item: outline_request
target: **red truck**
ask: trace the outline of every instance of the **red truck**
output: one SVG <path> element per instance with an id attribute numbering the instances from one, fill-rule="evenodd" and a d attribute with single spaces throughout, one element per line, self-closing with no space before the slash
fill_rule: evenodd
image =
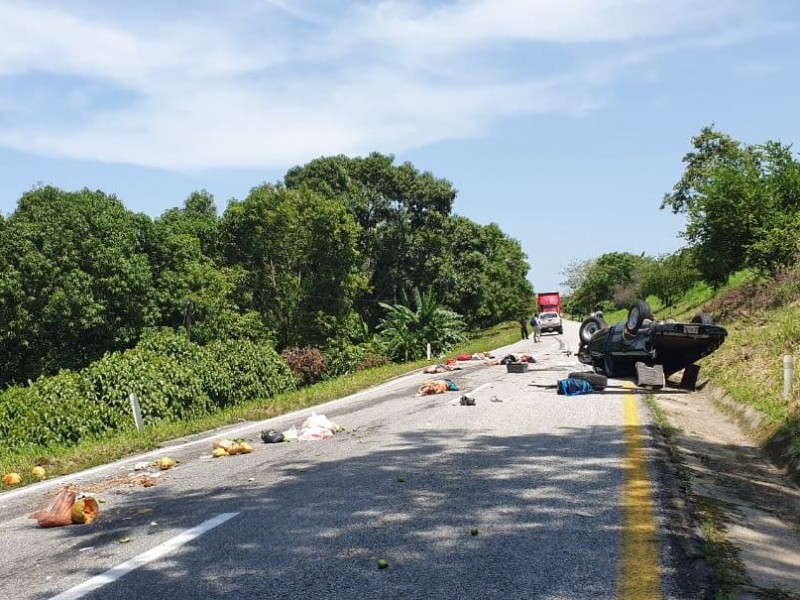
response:
<path id="1" fill-rule="evenodd" d="M 559 292 L 548 292 L 538 293 L 537 296 L 538 307 L 539 313 L 546 312 L 556 312 L 560 317 L 562 314 L 562 306 Z"/>

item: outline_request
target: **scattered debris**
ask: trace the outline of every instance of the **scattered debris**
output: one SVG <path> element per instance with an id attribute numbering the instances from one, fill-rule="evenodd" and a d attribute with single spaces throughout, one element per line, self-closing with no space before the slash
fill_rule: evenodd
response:
<path id="1" fill-rule="evenodd" d="M 470 532 L 472 536 L 476 536 L 479 535 L 479 530 L 477 527 L 473 527 Z"/>
<path id="2" fill-rule="evenodd" d="M 476 401 L 474 397 L 466 394 L 461 396 L 459 403 L 462 406 L 474 406 L 476 405 Z"/>
<path id="3" fill-rule="evenodd" d="M 284 441 L 293 441 L 298 439 L 298 433 L 296 427 L 293 425 L 290 429 L 283 432 Z"/>
<path id="4" fill-rule="evenodd" d="M 170 457 L 164 457 L 155 461 L 155 466 L 162 470 L 167 470 L 175 466 L 178 463 Z"/>
<path id="5" fill-rule="evenodd" d="M 515 363 L 519 362 L 517 357 L 512 354 L 508 354 L 510 355 L 507 355 L 499 361 L 500 364 L 505 365 L 509 364 L 510 363 Z"/>
<path id="6" fill-rule="evenodd" d="M 658 364 L 651 366 L 649 366 L 641 362 L 636 362 L 635 365 L 637 380 L 637 385 L 641 387 L 648 386 L 658 389 L 665 387 L 665 373 L 662 365 Z"/>
<path id="7" fill-rule="evenodd" d="M 94 498 L 88 496 L 77 499 L 71 508 L 71 519 L 73 524 L 88 524 L 94 521 L 99 515 L 99 509 L 98 504 Z"/>
<path id="8" fill-rule="evenodd" d="M 230 446 L 226 449 L 227 453 L 227 454 L 232 456 L 240 453 L 240 446 L 238 443 L 234 443 L 234 444 Z"/>
<path id="9" fill-rule="evenodd" d="M 278 443 L 283 442 L 285 438 L 284 434 L 272 429 L 268 430 L 262 431 L 260 435 L 263 442 L 266 443 Z"/>
<path id="10" fill-rule="evenodd" d="M 246 442 L 241 442 L 239 445 L 239 453 L 243 454 L 247 454 L 251 453 L 253 449 L 250 443 Z"/>
<path id="11" fill-rule="evenodd" d="M 302 441 L 314 441 L 326 439 L 343 430 L 339 425 L 331 421 L 324 415 L 319 415 L 312 413 L 304 422 L 300 433 L 297 438 Z"/>
<path id="12" fill-rule="evenodd" d="M 63 526 L 73 524 L 88 524 L 96 520 L 99 515 L 99 507 L 97 502 L 92 496 L 84 495 L 76 499 L 76 491 L 68 487 L 64 487 L 45 507 L 31 514 L 30 518 L 37 520 L 40 527 L 46 528 Z"/>
<path id="13" fill-rule="evenodd" d="M 402 483 L 406 482 L 405 481 L 405 477 L 403 476 L 398 476 L 397 481 L 397 482 Z"/>
<path id="14" fill-rule="evenodd" d="M 490 398 L 490 402 L 501 403 L 504 401 L 495 395 Z"/>
<path id="15" fill-rule="evenodd" d="M 378 559 L 377 564 L 378 568 L 380 569 L 384 569 L 388 568 L 389 564 L 387 560 L 383 559 Z"/>
<path id="16" fill-rule="evenodd" d="M 127 536 L 120 538 L 119 541 L 120 544 L 125 544 L 130 542 L 131 540 L 131 538 Z"/>
<path id="17" fill-rule="evenodd" d="M 44 508 L 37 511 L 30 515 L 30 518 L 36 519 L 40 527 L 46 528 L 64 526 L 72 523 L 72 508 L 75 502 L 76 495 L 74 491 L 68 488 L 63 488 Z"/>
<path id="18" fill-rule="evenodd" d="M 452 363 L 443 364 L 441 363 L 434 365 L 429 366 L 424 369 L 422 373 L 429 374 L 434 374 L 448 372 L 456 370 L 462 370 L 464 369 L 453 361 Z"/>
<path id="19" fill-rule="evenodd" d="M 223 448 L 219 447 L 214 449 L 213 448 L 212 455 L 214 458 L 218 458 L 222 457 L 227 456 L 227 451 Z"/>
<path id="20" fill-rule="evenodd" d="M 134 465 L 133 469 L 136 471 L 145 470 L 149 470 L 153 464 L 149 462 L 139 462 Z"/>
<path id="21" fill-rule="evenodd" d="M 589 382 L 583 379 L 567 378 L 568 379 L 558 380 L 556 390 L 558 395 L 572 396 L 592 393 L 595 391 Z"/>
<path id="22" fill-rule="evenodd" d="M 230 448 L 236 444 L 231 440 L 226 439 L 222 439 L 217 439 L 213 441 L 212 445 L 212 449 L 218 449 L 220 448 L 226 451 Z"/>
<path id="23" fill-rule="evenodd" d="M 11 472 L 4 475 L 3 479 L 3 483 L 8 486 L 12 486 L 20 484 L 22 480 L 21 476 L 19 474 L 14 472 Z"/>

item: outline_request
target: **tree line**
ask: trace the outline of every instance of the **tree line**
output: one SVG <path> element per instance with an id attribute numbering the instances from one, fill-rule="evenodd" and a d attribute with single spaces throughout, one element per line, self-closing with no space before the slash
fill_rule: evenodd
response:
<path id="1" fill-rule="evenodd" d="M 244 200 L 232 200 L 220 215 L 212 195 L 204 191 L 193 192 L 180 207 L 171 208 L 155 219 L 131 211 L 114 195 L 86 189 L 74 192 L 43 185 L 23 194 L 12 214 L 0 218 L 0 384 L 7 386 L 66 369 L 81 369 L 108 353 L 133 348 L 145 332 L 165 327 L 180 331 L 198 345 L 234 339 L 270 344 L 279 351 L 310 347 L 333 356 L 359 355 L 353 347 L 368 348 L 391 359 L 409 358 L 408 344 L 397 342 L 398 321 L 420 322 L 450 342 L 459 337 L 458 327 L 481 328 L 524 315 L 533 303 L 533 289 L 527 279 L 528 261 L 519 244 L 493 224 L 481 225 L 452 212 L 456 191 L 451 182 L 374 152 L 366 157 L 328 156 L 288 170 L 282 181 L 255 186 Z"/>
<path id="2" fill-rule="evenodd" d="M 691 140 L 692 148 L 683 158 L 684 171 L 671 190 L 664 195 L 661 207 L 686 216 L 686 226 L 680 233 L 687 245 L 674 253 L 656 257 L 620 252 L 608 253 L 591 260 L 573 262 L 564 269 L 564 286 L 569 289 L 568 311 L 582 315 L 593 310 L 623 308 L 634 298 L 653 295 L 669 305 L 700 281 L 714 287 L 722 286 L 733 273 L 747 268 L 767 278 L 795 263 L 800 251 L 800 161 L 793 155 L 791 146 L 777 141 L 767 141 L 761 144 L 746 144 L 711 126 L 706 126 Z"/>

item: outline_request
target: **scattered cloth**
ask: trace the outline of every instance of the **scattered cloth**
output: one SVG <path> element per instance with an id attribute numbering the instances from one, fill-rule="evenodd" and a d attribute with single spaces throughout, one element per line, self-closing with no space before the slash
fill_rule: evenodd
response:
<path id="1" fill-rule="evenodd" d="M 567 378 L 569 379 L 558 380 L 556 389 L 558 395 L 572 396 L 592 393 L 595 391 L 587 381 L 581 379 Z"/>
<path id="2" fill-rule="evenodd" d="M 433 365 L 426 367 L 423 371 L 423 373 L 430 374 L 435 374 L 453 371 L 454 370 L 461 370 L 463 368 L 454 363 L 452 364 L 439 364 Z"/>
<path id="3" fill-rule="evenodd" d="M 500 360 L 500 364 L 505 365 L 509 364 L 510 363 L 514 363 L 519 362 L 516 356 L 512 354 L 508 354 L 504 358 Z"/>

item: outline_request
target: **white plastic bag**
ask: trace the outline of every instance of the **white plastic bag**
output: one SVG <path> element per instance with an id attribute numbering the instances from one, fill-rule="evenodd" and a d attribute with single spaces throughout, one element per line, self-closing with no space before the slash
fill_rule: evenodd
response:
<path id="1" fill-rule="evenodd" d="M 323 414 L 318 415 L 312 412 L 311 416 L 305 420 L 302 426 L 303 430 L 319 427 L 329 430 L 331 434 L 335 433 L 340 430 L 340 426 L 331 421 Z"/>
<path id="2" fill-rule="evenodd" d="M 321 426 L 316 425 L 311 427 L 304 427 L 299 436 L 298 439 L 302 441 L 317 441 L 326 439 L 331 437 L 335 434 L 329 429 Z"/>
<path id="3" fill-rule="evenodd" d="M 284 437 L 285 442 L 297 440 L 298 438 L 298 431 L 294 425 L 289 429 L 282 432 Z"/>

